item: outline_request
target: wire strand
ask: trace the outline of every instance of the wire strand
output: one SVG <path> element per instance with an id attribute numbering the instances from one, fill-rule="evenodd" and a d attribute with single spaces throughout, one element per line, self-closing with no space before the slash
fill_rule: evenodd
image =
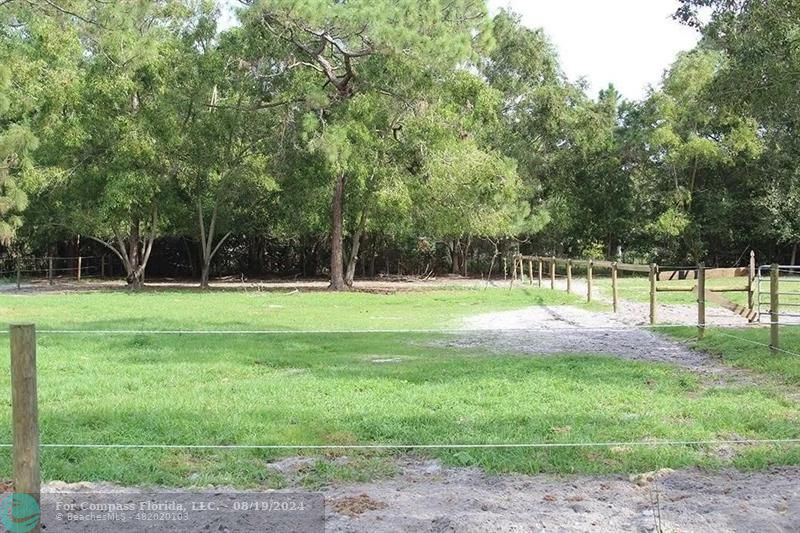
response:
<path id="1" fill-rule="evenodd" d="M 559 448 L 622 447 L 701 446 L 726 445 L 795 445 L 800 444 L 800 437 L 789 439 L 756 439 L 694 440 L 581 442 L 555 443 L 490 443 L 468 444 L 383 444 L 339 445 L 293 445 L 289 444 L 269 445 L 213 445 L 131 444 L 71 444 L 67 443 L 51 444 L 40 444 L 40 448 L 63 449 L 208 449 L 231 450 L 347 450 L 372 449 L 474 449 Z M 14 444 L 2 443 L 0 448 L 12 448 Z"/>
<path id="2" fill-rule="evenodd" d="M 320 330 L 227 330 L 223 329 L 213 330 L 183 330 L 129 329 L 109 330 L 57 329 L 42 329 L 36 331 L 40 334 L 59 335 L 248 335 L 322 335 L 345 334 L 407 334 L 416 333 L 439 334 L 498 333 L 518 333 L 581 332 L 610 332 L 643 331 L 662 329 L 689 328 L 703 327 L 707 329 L 737 329 L 766 328 L 766 323 L 749 323 L 737 325 L 681 324 L 632 325 L 586 327 L 582 326 L 569 327 L 531 328 L 436 328 L 360 329 L 340 330 L 336 329 Z M 780 326 L 799 326 L 800 324 L 789 324 L 781 323 Z M 7 330 L 0 330 L 0 335 L 9 334 Z"/>
<path id="3" fill-rule="evenodd" d="M 717 331 L 713 333 L 719 334 L 719 335 L 739 340 L 743 342 L 768 348 L 773 351 L 780 352 L 789 355 L 800 357 L 800 353 L 798 353 L 780 348 L 778 347 L 774 347 L 768 344 L 750 339 L 745 338 L 727 333 Z"/>

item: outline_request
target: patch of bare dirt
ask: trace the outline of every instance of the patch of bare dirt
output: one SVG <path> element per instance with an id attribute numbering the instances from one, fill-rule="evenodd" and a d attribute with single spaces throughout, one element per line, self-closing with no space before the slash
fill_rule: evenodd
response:
<path id="1" fill-rule="evenodd" d="M 326 531 L 339 533 L 378 532 L 589 532 L 615 532 L 619 531 L 719 533 L 738 532 L 800 532 L 800 467 L 777 468 L 762 472 L 717 471 L 713 472 L 696 469 L 673 471 L 667 469 L 635 475 L 576 476 L 534 475 L 491 475 L 477 469 L 443 467 L 438 461 L 415 458 L 398 459 L 398 475 L 388 480 L 354 484 L 339 484 L 320 490 L 326 501 Z M 46 493 L 95 492 L 126 493 L 134 489 L 103 483 L 68 484 L 53 481 L 42 489 Z M 196 498 L 194 491 L 184 491 L 186 503 Z M 215 493 L 235 492 L 229 488 L 214 488 Z M 305 493 L 310 491 L 293 488 L 286 491 Z M 88 526 L 84 531 L 102 531 Z M 173 493 L 175 489 L 157 489 Z"/>
<path id="2" fill-rule="evenodd" d="M 337 513 L 351 517 L 357 517 L 369 511 L 373 511 L 382 510 L 387 508 L 387 504 L 381 501 L 375 500 L 366 494 L 361 494 L 356 496 L 346 496 L 331 501 L 329 505 Z"/>
<path id="3" fill-rule="evenodd" d="M 611 531 L 720 533 L 733 532 L 800 532 L 800 469 L 791 468 L 759 473 L 744 473 L 735 471 L 707 472 L 699 470 L 671 471 L 667 470 L 635 476 L 492 476 L 478 470 L 431 467 L 431 461 L 409 461 L 397 478 L 382 482 L 330 488 L 324 492 L 329 502 L 345 495 L 364 495 L 373 500 L 388 502 L 386 508 L 367 511 L 356 517 L 341 513 L 334 507 L 328 507 L 326 530 L 332 532 L 392 531 L 399 532 L 535 532 L 558 531 L 562 532 Z"/>
<path id="4" fill-rule="evenodd" d="M 569 354 L 608 355 L 631 360 L 673 364 L 690 370 L 703 377 L 710 383 L 728 383 L 751 384 L 757 381 L 752 373 L 725 365 L 722 361 L 707 354 L 690 349 L 687 344 L 669 339 L 644 328 L 632 327 L 621 318 L 609 313 L 598 313 L 571 306 L 546 306 L 540 305 L 521 310 L 475 315 L 464 320 L 463 326 L 466 331 L 440 342 L 449 347 L 464 348 L 478 348 L 500 354 L 550 355 Z"/>

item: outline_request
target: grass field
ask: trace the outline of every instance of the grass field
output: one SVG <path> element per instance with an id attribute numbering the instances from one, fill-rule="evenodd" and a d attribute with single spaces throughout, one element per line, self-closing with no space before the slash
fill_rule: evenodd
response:
<path id="1" fill-rule="evenodd" d="M 267 335 L 41 334 L 39 340 L 40 419 L 44 443 L 147 444 L 460 444 L 722 439 L 727 438 L 800 438 L 800 405 L 787 400 L 779 387 L 710 387 L 691 373 L 663 365 L 632 362 L 586 354 L 533 358 L 444 347 L 443 333 L 291 333 Z M 0 296 L 0 321 L 34 321 L 42 328 L 77 329 L 276 329 L 285 330 L 434 328 L 457 325 L 461 317 L 488 311 L 518 308 L 537 303 L 578 303 L 582 298 L 548 290 L 452 290 L 389 295 L 309 293 L 292 294 L 167 292 Z M 111 481 L 124 484 L 282 486 L 288 481 L 265 467 L 269 460 L 299 453 L 291 451 L 109 449 L 44 449 L 43 477 L 68 481 Z M 625 472 L 694 465 L 723 465 L 730 452 L 702 446 L 618 448 L 435 450 L 424 452 L 453 465 L 476 465 L 493 472 Z M 408 450 L 346 453 L 350 461 L 319 461 L 303 475 L 303 483 L 313 486 L 333 480 L 363 480 L 392 474 L 392 454 Z M 775 464 L 800 464 L 800 448 L 761 447 L 742 448 L 732 462 L 745 469 Z M 0 402 L 0 442 L 10 442 L 10 403 Z M 0 449 L 0 478 L 10 478 L 9 449 Z M 9 377 L 0 372 L 0 395 L 9 398 Z M 9 360 L 5 341 L 0 357 Z"/>
<path id="2" fill-rule="evenodd" d="M 650 286 L 647 276 L 626 275 L 618 279 L 618 294 L 621 299 L 642 303 L 649 302 Z M 693 292 L 658 292 L 657 297 L 659 304 L 678 304 L 695 305 L 697 298 Z M 800 280 L 797 276 L 790 278 L 786 277 L 782 278 L 784 284 L 780 291 L 788 293 L 799 293 L 795 295 L 782 296 L 782 301 L 786 304 L 797 305 L 796 313 L 800 314 L 800 283 L 793 280 Z M 747 285 L 747 278 L 719 278 L 708 280 L 706 284 L 708 289 L 744 289 Z M 693 288 L 696 284 L 696 280 L 682 280 L 678 281 L 658 281 L 658 287 L 665 288 Z M 723 292 L 721 295 L 739 305 L 746 306 L 748 299 L 747 292 L 737 292 Z M 610 298 L 612 287 L 610 278 L 601 277 L 596 280 L 596 285 Z M 761 283 L 761 292 L 760 296 L 765 312 L 769 307 L 769 284 L 767 280 Z M 754 297 L 757 301 L 759 297 L 757 291 Z M 708 302 L 710 306 L 716 304 Z"/>
<path id="3" fill-rule="evenodd" d="M 800 384 L 800 355 L 792 355 L 800 353 L 800 325 L 781 326 L 779 331 L 781 348 L 792 353 L 778 352 L 772 353 L 769 348 L 770 332 L 768 327 L 725 329 L 710 328 L 702 341 L 693 343 L 696 348 L 718 356 L 725 362 L 734 366 L 768 374 L 791 383 Z M 663 332 L 682 339 L 695 339 L 697 334 L 695 328 L 666 328 Z"/>
<path id="4" fill-rule="evenodd" d="M 35 322 L 39 328 L 78 329 L 173 330 L 177 329 L 232 330 L 274 330 L 423 329 L 459 326 L 459 318 L 473 314 L 519 308 L 531 305 L 583 304 L 581 298 L 558 291 L 490 289 L 456 289 L 421 292 L 400 292 L 388 295 L 355 292 L 338 294 L 323 292 L 244 292 L 230 291 L 203 292 L 194 290 L 131 292 L 115 291 L 57 294 L 0 295 L 0 324 L 23 321 Z"/>

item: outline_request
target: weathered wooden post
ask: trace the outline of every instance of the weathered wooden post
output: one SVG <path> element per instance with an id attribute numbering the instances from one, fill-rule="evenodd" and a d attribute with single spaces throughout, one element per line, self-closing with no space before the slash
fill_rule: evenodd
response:
<path id="1" fill-rule="evenodd" d="M 656 263 L 651 263 L 649 276 L 650 286 L 650 325 L 655 325 L 657 320 L 657 315 L 656 311 L 657 301 L 656 291 L 657 283 L 657 267 Z"/>
<path id="2" fill-rule="evenodd" d="M 780 348 L 779 335 L 779 264 L 772 264 L 770 275 L 770 347 L 773 352 Z"/>
<path id="3" fill-rule="evenodd" d="M 751 250 L 750 255 L 749 269 L 748 284 L 748 309 L 751 313 L 754 309 L 754 296 L 755 290 L 754 285 L 756 282 L 756 263 L 755 252 Z"/>
<path id="4" fill-rule="evenodd" d="M 592 299 L 593 281 L 593 261 L 589 259 L 587 267 L 587 303 L 591 303 Z"/>
<path id="5" fill-rule="evenodd" d="M 54 283 L 53 274 L 53 258 L 49 256 L 48 261 L 48 282 L 51 287 Z"/>
<path id="6" fill-rule="evenodd" d="M 11 380 L 12 394 L 13 444 L 13 462 L 14 492 L 26 494 L 35 499 L 36 503 L 40 504 L 40 474 L 36 363 L 36 351 L 35 326 L 31 324 L 10 325 Z M 27 531 L 40 533 L 40 523 Z"/>
<path id="7" fill-rule="evenodd" d="M 21 270 L 20 263 L 21 262 L 17 261 L 16 266 L 16 289 L 20 291 L 21 285 Z"/>
<path id="8" fill-rule="evenodd" d="M 612 286 L 612 292 L 613 308 L 614 314 L 618 312 L 618 262 L 613 262 L 611 266 Z"/>
<path id="9" fill-rule="evenodd" d="M 105 277 L 106 273 L 105 268 L 106 270 L 106 257 L 107 256 L 103 255 L 100 258 L 101 262 L 101 266 L 100 273 L 101 279 Z M 366 265 L 366 262 L 362 263 Z"/>
<path id="10" fill-rule="evenodd" d="M 508 272 L 507 269 L 507 259 L 504 255 L 503 260 L 503 277 L 504 281 L 506 281 Z"/>
<path id="11" fill-rule="evenodd" d="M 82 266 L 82 257 L 78 255 L 77 260 L 76 279 L 77 281 L 81 281 Z"/>
<path id="12" fill-rule="evenodd" d="M 517 268 L 517 256 L 513 256 L 512 263 L 512 271 L 513 281 L 517 281 L 518 277 Z"/>
<path id="13" fill-rule="evenodd" d="M 529 258 L 528 262 L 529 278 L 529 284 L 532 286 L 534 282 L 533 269 L 533 260 Z"/>
<path id="14" fill-rule="evenodd" d="M 698 264 L 697 271 L 697 293 L 698 317 L 697 336 L 698 340 L 702 340 L 704 336 L 706 323 L 705 289 L 706 285 L 705 281 L 705 266 L 703 262 Z"/>
<path id="15" fill-rule="evenodd" d="M 567 275 L 566 289 L 568 293 L 571 293 L 572 277 L 572 260 L 568 258 L 566 265 L 566 277 Z"/>
<path id="16" fill-rule="evenodd" d="M 538 286 L 540 289 L 543 285 L 543 261 L 541 257 L 537 257 L 538 263 Z"/>
<path id="17" fill-rule="evenodd" d="M 550 273 L 551 289 L 555 289 L 556 269 L 556 257 L 552 256 L 551 260 L 550 269 Z"/>

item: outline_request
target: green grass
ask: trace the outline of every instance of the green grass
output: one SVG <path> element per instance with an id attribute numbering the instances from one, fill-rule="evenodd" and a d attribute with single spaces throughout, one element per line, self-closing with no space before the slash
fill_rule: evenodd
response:
<path id="1" fill-rule="evenodd" d="M 650 287 L 648 277 L 626 274 L 618 279 L 618 294 L 621 299 L 642 303 L 649 302 Z M 658 292 L 657 297 L 659 304 L 681 304 L 692 305 L 696 304 L 696 295 L 691 292 Z M 747 285 L 747 278 L 715 278 L 707 281 L 707 289 L 744 289 Z M 785 296 L 781 298 L 784 303 L 800 304 L 800 283 L 788 282 L 788 278 L 781 278 L 785 281 L 780 291 L 789 293 L 794 292 L 799 294 Z M 696 284 L 696 280 L 681 280 L 677 281 L 658 281 L 658 288 L 693 288 Z M 748 299 L 746 291 L 719 293 L 724 297 L 739 305 L 746 306 Z M 597 278 L 595 282 L 605 295 L 610 298 L 612 287 L 610 278 Z M 768 309 L 769 295 L 769 282 L 766 280 L 761 283 L 761 299 L 764 304 L 763 309 Z M 800 315 L 800 307 L 796 307 L 796 312 Z M 715 305 L 710 301 L 707 305 Z M 753 297 L 758 298 L 758 293 Z"/>
<path id="2" fill-rule="evenodd" d="M 709 387 L 691 373 L 667 366 L 582 354 L 538 358 L 444 347 L 448 335 L 415 333 L 315 334 L 290 333 L 279 335 L 155 335 L 151 334 L 77 335 L 40 334 L 38 347 L 41 431 L 44 443 L 151 444 L 458 444 L 680 440 L 727 438 L 800 438 L 800 405 L 785 398 L 781 389 L 766 387 Z M 1 297 L 3 320 L 34 320 L 44 327 L 104 328 L 255 329 L 431 327 L 452 324 L 465 314 L 522 307 L 533 302 L 570 302 L 573 298 L 557 291 L 479 291 L 457 290 L 380 296 L 364 294 L 267 294 L 162 292 L 136 295 L 111 293 Z M 346 454 L 350 461 L 335 461 L 336 452 L 327 453 L 297 480 L 286 479 L 266 467 L 269 461 L 298 452 L 112 449 L 43 449 L 43 477 L 68 481 L 110 481 L 124 484 L 282 486 L 296 481 L 313 487 L 335 480 L 365 480 L 393 474 L 392 456 L 409 450 Z M 439 450 L 423 452 L 452 465 L 478 466 L 492 472 L 625 472 L 694 465 L 715 466 L 725 463 L 724 454 L 705 446 L 621 448 Z M 741 449 L 732 462 L 744 468 L 800 463 L 800 449 L 762 446 Z M 10 442 L 10 403 L 0 401 L 0 442 Z M 0 478 L 11 477 L 9 449 L 0 449 Z M 9 376 L 1 373 L 0 396 L 9 398 Z M 8 360 L 7 346 L 2 347 L 0 359 Z"/>
<path id="3" fill-rule="evenodd" d="M 731 365 L 773 375 L 775 377 L 794 384 L 800 384 L 800 356 L 781 352 L 772 352 L 768 347 L 770 343 L 770 331 L 768 327 L 753 327 L 733 329 L 718 329 L 710 328 L 702 341 L 694 343 L 695 348 L 717 355 L 725 362 Z M 781 326 L 779 330 L 780 348 L 800 355 L 800 325 Z M 682 339 L 696 339 L 696 328 L 666 328 L 663 332 Z"/>
<path id="4" fill-rule="evenodd" d="M 649 302 L 650 286 L 648 278 L 627 276 L 618 279 L 618 294 L 621 299 L 642 303 Z M 697 296 L 691 292 L 658 292 L 657 297 L 659 304 L 683 304 L 692 305 L 696 304 Z M 747 284 L 747 278 L 722 278 L 707 281 L 707 287 L 720 289 L 745 288 Z M 662 281 L 657 284 L 659 288 L 693 288 L 696 284 L 696 280 L 682 280 L 678 281 Z M 722 295 L 738 304 L 743 305 L 747 304 L 747 292 L 729 292 Z M 610 278 L 599 278 L 595 284 L 610 298 L 612 286 Z M 710 301 L 708 305 L 713 305 Z"/>
<path id="5" fill-rule="evenodd" d="M 489 288 L 441 290 L 421 292 L 400 292 L 390 295 L 355 292 L 335 294 L 326 292 L 282 293 L 278 292 L 250 292 L 150 291 L 139 293 L 121 291 L 57 294 L 0 294 L 0 323 L 27 321 L 36 323 L 39 328 L 148 330 L 195 329 L 229 330 L 260 329 L 298 330 L 434 328 L 459 326 L 461 317 L 478 313 L 516 309 L 532 305 L 583 304 L 580 296 L 567 294 L 561 291 Z"/>

